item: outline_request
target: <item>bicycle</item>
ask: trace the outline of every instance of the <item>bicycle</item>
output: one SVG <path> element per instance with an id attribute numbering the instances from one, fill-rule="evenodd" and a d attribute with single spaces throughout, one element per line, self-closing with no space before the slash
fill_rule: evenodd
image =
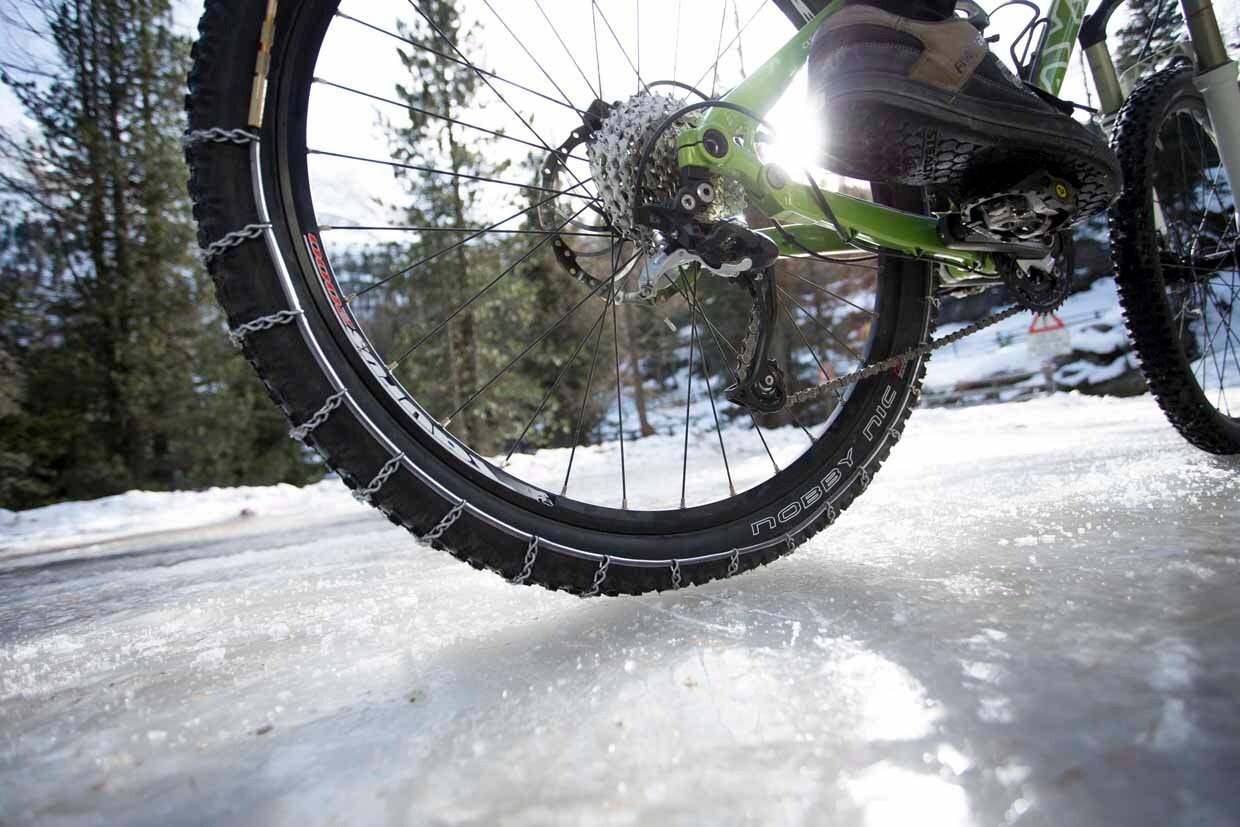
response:
<path id="1" fill-rule="evenodd" d="M 330 0 L 207 0 L 190 79 L 188 157 L 200 239 L 233 335 L 293 424 L 292 435 L 320 453 L 357 496 L 438 548 L 508 579 L 586 595 L 639 593 L 703 583 L 770 563 L 827 526 L 869 485 L 916 405 L 927 358 L 936 349 L 1019 311 L 1052 309 L 1065 298 L 1072 260 L 1062 221 L 1091 194 L 1088 186 L 1043 175 L 1023 182 L 1017 201 L 956 203 L 931 190 L 874 185 L 869 199 L 835 190 L 772 160 L 769 114 L 799 73 L 814 33 L 839 2 L 773 0 L 741 15 L 738 2 L 684 9 L 604 9 L 600 3 L 475 5 L 472 18 L 444 0 L 392 4 L 409 21 L 392 25 L 373 6 Z M 1236 218 L 1228 184 L 1240 170 L 1240 90 L 1207 1 L 1183 0 L 1194 54 L 1144 79 L 1125 97 L 1106 46 L 1105 23 L 1122 0 L 1106 0 L 1086 19 L 1083 0 L 1058 0 L 1024 35 L 1033 48 L 1020 74 L 1050 94 L 1058 92 L 1079 34 L 1126 179 L 1110 216 L 1120 294 L 1149 386 L 1174 425 L 1194 444 L 1219 454 L 1240 452 L 1240 420 L 1231 415 L 1228 393 L 1240 375 L 1230 320 L 1235 286 Z M 659 359 L 674 383 L 687 383 L 683 433 L 649 450 L 684 449 L 680 478 L 630 484 L 628 468 L 647 449 L 624 430 L 646 412 L 625 402 L 647 394 L 643 363 Z M 403 227 L 324 219 L 343 174 L 359 181 L 374 166 L 393 171 L 420 223 Z M 1017 303 L 951 336 L 931 339 L 938 297 L 1007 284 Z M 368 280 L 359 246 L 330 239 L 405 232 L 415 242 L 386 248 L 402 265 Z M 570 486 L 592 441 L 613 446 L 586 473 L 618 476 L 619 486 Z M 775 23 L 793 26 L 783 46 L 749 72 L 743 46 L 770 39 Z M 362 89 L 393 52 L 417 84 Z M 695 466 L 720 487 L 688 484 L 694 383 L 706 437 L 695 440 Z M 651 318 L 672 328 L 661 347 L 619 355 L 622 344 L 649 331 Z M 376 157 L 374 119 L 354 101 L 407 119 L 385 126 L 391 158 Z M 1053 229 L 1017 237 L 983 231 L 1016 203 L 1015 224 Z M 538 394 L 512 380 L 533 359 L 545 359 Z M 363 149 L 321 148 L 353 125 Z M 990 21 L 979 6 L 958 6 L 983 31 Z M 484 407 L 498 387 L 512 404 Z"/>

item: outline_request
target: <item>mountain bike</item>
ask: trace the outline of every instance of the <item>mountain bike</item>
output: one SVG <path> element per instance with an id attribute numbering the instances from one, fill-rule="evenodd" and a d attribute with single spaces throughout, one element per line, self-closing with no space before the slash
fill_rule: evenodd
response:
<path id="1" fill-rule="evenodd" d="M 190 79 L 187 155 L 201 244 L 234 337 L 303 441 L 362 499 L 434 546 L 510 580 L 588 595 L 633 594 L 698 584 L 749 570 L 786 554 L 832 522 L 867 486 L 902 433 L 933 350 L 1017 312 L 1054 309 L 1068 293 L 1071 213 L 1095 196 L 1088 183 L 1032 173 L 998 195 L 967 200 L 931 187 L 865 186 L 795 165 L 816 151 L 788 89 L 798 82 L 814 33 L 839 2 L 601 3 L 289 0 L 207 0 Z M 1105 45 L 1105 23 L 1120 1 L 1107 0 L 1086 20 L 1083 0 L 1057 0 L 1026 31 L 1020 76 L 1051 94 L 1058 92 L 1079 33 L 1126 178 L 1110 216 L 1121 299 L 1149 387 L 1183 436 L 1210 452 L 1240 451 L 1240 422 L 1230 410 L 1240 369 L 1231 321 L 1236 289 L 1236 217 L 1229 184 L 1240 171 L 1240 92 L 1207 1 L 1183 0 L 1193 51 L 1124 93 Z M 951 335 L 931 338 L 940 298 L 1006 285 L 1015 304 Z M 978 5 L 957 7 L 984 31 L 990 20 Z M 649 395 L 679 400 L 642 411 Z M 952 163 L 946 145 L 932 162 Z"/>

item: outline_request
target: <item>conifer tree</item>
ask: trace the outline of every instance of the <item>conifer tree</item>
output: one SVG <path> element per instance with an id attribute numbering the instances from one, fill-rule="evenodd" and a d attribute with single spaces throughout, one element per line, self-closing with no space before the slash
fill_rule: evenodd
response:
<path id="1" fill-rule="evenodd" d="M 305 480 L 306 466 L 284 437 L 278 413 L 257 413 L 249 400 L 257 388 L 237 354 L 219 351 L 225 332 L 197 257 L 182 154 L 184 80 L 189 62 L 189 40 L 173 30 L 169 0 L 44 0 L 37 5 L 56 63 L 29 73 L 6 67 L 0 79 L 17 97 L 34 129 L 27 135 L 8 130 L 0 138 L 5 163 L 0 173 L 0 186 L 26 214 L 8 233 L 5 278 L 17 284 L 22 306 L 3 307 L 3 351 L 21 367 L 13 386 L 18 409 L 0 413 L 0 449 L 12 474 L 0 487 L 6 505 L 27 506 L 49 499 L 96 497 L 137 487 L 156 489 L 208 484 Z M 280 458 L 259 469 L 247 458 L 272 452 Z M 245 451 L 246 462 L 227 461 Z M 27 467 L 24 486 L 15 474 Z"/>

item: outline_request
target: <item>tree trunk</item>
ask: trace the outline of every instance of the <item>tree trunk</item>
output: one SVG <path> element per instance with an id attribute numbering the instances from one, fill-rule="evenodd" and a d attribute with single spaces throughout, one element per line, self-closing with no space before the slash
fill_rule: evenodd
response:
<path id="1" fill-rule="evenodd" d="M 630 382 L 632 386 L 638 417 L 641 436 L 646 437 L 654 434 L 654 429 L 648 422 L 646 398 L 644 392 L 640 338 L 639 321 L 631 305 L 626 304 L 623 316 L 623 326 L 625 331 L 626 357 L 629 367 Z"/>

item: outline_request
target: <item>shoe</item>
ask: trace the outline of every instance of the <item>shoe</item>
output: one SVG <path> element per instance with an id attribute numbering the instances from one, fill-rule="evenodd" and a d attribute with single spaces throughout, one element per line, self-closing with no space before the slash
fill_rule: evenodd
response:
<path id="1" fill-rule="evenodd" d="M 1071 119 L 1072 105 L 1021 82 L 990 51 L 980 31 L 965 19 L 922 20 L 903 17 L 869 5 L 849 5 L 830 17 L 816 34 L 810 53 L 810 89 L 828 124 L 824 167 L 848 177 L 917 187 L 947 186 L 964 200 L 1000 193 L 1039 168 L 1076 186 L 1076 221 L 1107 206 L 1121 188 L 1119 163 L 1101 133 Z"/>

